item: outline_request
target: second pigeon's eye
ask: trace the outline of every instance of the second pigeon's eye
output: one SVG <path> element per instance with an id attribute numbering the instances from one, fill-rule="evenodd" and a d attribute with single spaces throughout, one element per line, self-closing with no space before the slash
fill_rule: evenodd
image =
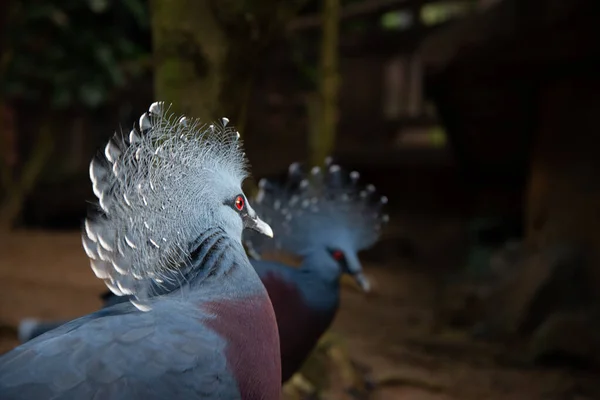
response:
<path id="1" fill-rule="evenodd" d="M 341 261 L 344 259 L 344 255 L 342 251 L 338 250 L 336 250 L 332 252 L 332 256 L 335 260 L 340 261 Z"/>
<path id="2" fill-rule="evenodd" d="M 245 205 L 245 201 L 243 197 L 244 196 L 238 195 L 235 200 L 234 205 L 235 203 L 235 207 L 238 211 L 242 211 Z"/>

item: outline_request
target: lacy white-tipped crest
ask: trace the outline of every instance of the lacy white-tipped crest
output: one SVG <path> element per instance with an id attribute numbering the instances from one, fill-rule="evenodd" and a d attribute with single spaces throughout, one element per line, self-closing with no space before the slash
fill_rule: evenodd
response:
<path id="1" fill-rule="evenodd" d="M 388 217 L 382 210 L 388 199 L 378 195 L 373 185 L 359 186 L 359 173 L 355 171 L 348 173 L 327 158 L 325 171 L 315 166 L 307 174 L 298 163 L 291 164 L 286 181 L 282 185 L 264 179 L 259 182 L 259 192 L 253 200 L 254 208 L 276 233 L 273 239 L 265 240 L 252 232 L 245 233 L 245 243 L 251 254 L 258 254 L 271 249 L 282 249 L 299 255 L 311 248 L 327 242 L 329 235 L 344 235 L 355 252 L 371 247 L 378 239 L 381 233 L 382 225 L 388 221 Z"/>
<path id="2" fill-rule="evenodd" d="M 225 117 L 220 124 L 203 126 L 198 121 L 172 115 L 161 101 L 151 105 L 148 112 L 139 117 L 140 130 L 133 129 L 127 138 L 116 134 L 106 145 L 104 153 L 93 159 L 90 165 L 90 176 L 95 194 L 99 201 L 99 215 L 87 217 L 83 234 L 83 244 L 95 273 L 116 295 L 133 294 L 140 300 L 150 294 L 152 285 L 161 285 L 165 280 L 177 279 L 177 274 L 189 261 L 190 244 L 213 223 L 211 217 L 215 208 L 221 205 L 216 195 L 218 187 L 226 183 L 240 185 L 247 174 L 246 163 L 237 131 L 226 127 L 228 121 Z"/>

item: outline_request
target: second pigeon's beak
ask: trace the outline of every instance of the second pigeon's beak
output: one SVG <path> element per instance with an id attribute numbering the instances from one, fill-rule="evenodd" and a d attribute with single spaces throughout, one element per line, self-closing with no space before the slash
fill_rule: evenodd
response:
<path id="1" fill-rule="evenodd" d="M 371 287 L 369 281 L 366 277 L 362 272 L 360 272 L 353 275 L 354 278 L 359 287 L 366 293 L 370 292 Z"/>
<path id="2" fill-rule="evenodd" d="M 347 251 L 346 254 L 346 263 L 347 273 L 352 277 L 363 292 L 368 293 L 371 289 L 371 285 L 367 277 L 364 275 L 361 264 L 356 253 Z"/>
<path id="3" fill-rule="evenodd" d="M 252 229 L 273 239 L 273 231 L 271 227 L 267 223 L 260 219 L 256 212 L 251 208 L 249 204 L 247 204 L 247 216 L 244 221 L 246 228 Z"/>

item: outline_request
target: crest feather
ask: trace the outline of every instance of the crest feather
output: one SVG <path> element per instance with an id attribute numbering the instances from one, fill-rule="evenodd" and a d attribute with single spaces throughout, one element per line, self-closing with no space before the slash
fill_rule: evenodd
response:
<path id="1" fill-rule="evenodd" d="M 263 179 L 259 183 L 259 190 L 253 201 L 254 208 L 276 233 L 273 239 L 266 240 L 252 232 L 245 233 L 245 243 L 251 254 L 259 254 L 265 251 L 281 249 L 300 255 L 312 247 L 318 246 L 330 235 L 343 235 L 348 238 L 349 245 L 357 252 L 372 246 L 380 237 L 382 226 L 389 220 L 383 210 L 388 198 L 379 195 L 373 185 L 362 186 L 359 181 L 360 175 L 357 171 L 347 172 L 328 158 L 325 168 L 314 167 L 307 173 L 299 163 L 290 164 L 285 182 L 281 183 Z"/>
<path id="2" fill-rule="evenodd" d="M 94 193 L 98 199 L 98 210 L 86 219 L 82 237 L 83 245 L 95 274 L 117 295 L 133 295 L 140 300 L 149 295 L 152 287 L 170 279 L 177 279 L 177 275 L 189 262 L 190 244 L 215 222 L 211 219 L 213 208 L 220 206 L 215 195 L 219 184 L 232 183 L 240 185 L 247 175 L 247 165 L 236 130 L 226 127 L 228 121 L 225 117 L 220 124 L 203 125 L 198 121 L 171 114 L 163 102 L 154 102 L 139 120 L 139 129 L 132 129 L 128 137 L 115 134 L 108 142 L 104 150 L 91 161 L 89 171 Z"/>

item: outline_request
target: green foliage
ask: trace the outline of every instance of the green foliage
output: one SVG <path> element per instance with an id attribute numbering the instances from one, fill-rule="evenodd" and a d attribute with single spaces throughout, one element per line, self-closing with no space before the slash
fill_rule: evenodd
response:
<path id="1" fill-rule="evenodd" d="M 0 87 L 3 96 L 9 100 L 48 103 L 51 107 L 59 109 L 82 105 L 91 108 L 96 107 L 106 102 L 117 89 L 126 85 L 129 80 L 143 71 L 142 60 L 146 60 L 150 51 L 149 19 L 146 0 L 74 0 L 20 1 L 14 0 L 10 12 L 6 34 L 6 45 L 5 54 L 7 58 L 6 73 Z"/>
<path id="2" fill-rule="evenodd" d="M 449 0 L 445 1 L 440 1 L 424 5 L 420 11 L 420 17 L 423 24 L 427 26 L 436 25 L 464 15 L 474 8 L 476 3 L 470 0 Z"/>
<path id="3" fill-rule="evenodd" d="M 414 24 L 414 16 L 411 10 L 397 10 L 384 13 L 381 17 L 381 25 L 384 30 L 406 30 L 411 28 Z"/>
<path id="4" fill-rule="evenodd" d="M 446 146 L 447 142 L 447 134 L 443 126 L 438 125 L 431 128 L 429 132 L 429 136 L 430 142 L 432 147 L 442 148 Z"/>

